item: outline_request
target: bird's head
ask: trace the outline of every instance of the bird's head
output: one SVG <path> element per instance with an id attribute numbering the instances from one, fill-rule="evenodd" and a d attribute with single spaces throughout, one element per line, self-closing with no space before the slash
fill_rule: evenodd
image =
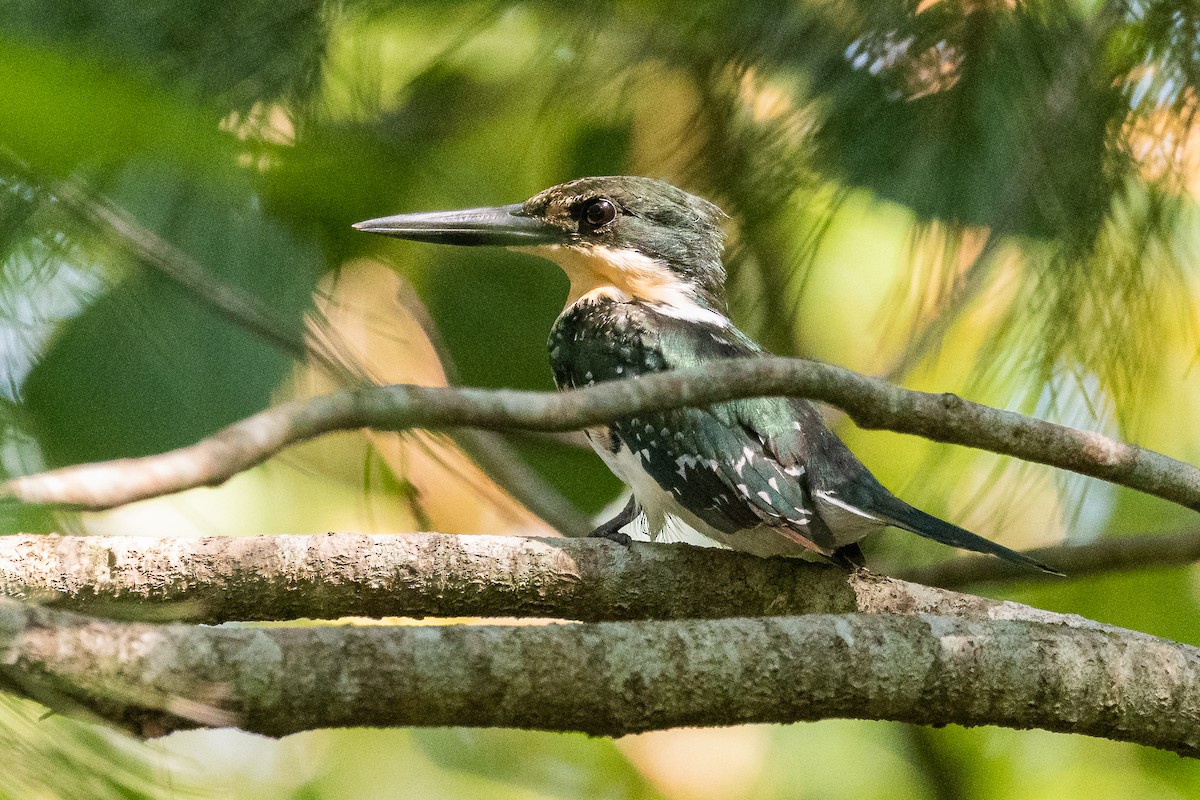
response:
<path id="1" fill-rule="evenodd" d="M 702 318 L 706 316 L 725 317 L 722 217 L 723 213 L 713 204 L 662 181 L 640 177 L 615 176 L 583 178 L 554 186 L 521 203 L 497 207 L 391 216 L 355 224 L 356 229 L 411 240 L 446 244 L 504 246 L 540 255 L 560 265 L 572 281 L 568 304 L 604 296 L 643 301 L 679 316 Z"/>

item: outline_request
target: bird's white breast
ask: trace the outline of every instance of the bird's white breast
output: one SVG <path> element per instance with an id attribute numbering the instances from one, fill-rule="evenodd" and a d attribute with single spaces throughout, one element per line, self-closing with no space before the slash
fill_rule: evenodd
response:
<path id="1" fill-rule="evenodd" d="M 610 435 L 606 429 L 590 429 L 585 432 L 593 448 L 612 472 L 630 488 L 646 516 L 647 525 L 652 540 L 658 537 L 666 523 L 667 502 L 673 500 L 644 468 L 639 457 L 631 450 L 618 440 L 619 446 L 615 453 L 609 447 Z"/>

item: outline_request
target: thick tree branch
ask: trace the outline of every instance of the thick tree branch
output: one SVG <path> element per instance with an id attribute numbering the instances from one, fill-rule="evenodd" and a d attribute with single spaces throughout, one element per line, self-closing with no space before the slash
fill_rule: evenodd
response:
<path id="1" fill-rule="evenodd" d="M 849 576 L 830 566 L 678 545 L 619 546 L 606 541 L 445 535 L 375 536 L 332 534 L 323 536 L 187 539 L 16 537 L 0 540 L 0 589 L 27 599 L 89 609 L 183 609 L 206 621 L 354 615 L 512 615 L 648 621 L 543 626 L 222 628 L 102 621 L 65 611 L 0 601 L 0 682 L 61 711 L 94 714 L 147 736 L 186 727 L 232 725 L 271 736 L 333 726 L 502 726 L 613 735 L 676 726 L 798 721 L 844 716 L 935 724 L 992 724 L 1084 733 L 1197 755 L 1200 750 L 1200 650 L 1086 620 L 861 573 Z M 751 619 L 744 614 L 799 614 Z"/>
<path id="2" fill-rule="evenodd" d="M 1200 510 L 1200 470 L 1188 464 L 1094 433 L 1086 432 L 965 401 L 952 394 L 932 394 L 907 390 L 838 367 L 804 360 L 766 358 L 738 360 L 609 383 L 567 393 L 546 393 L 395 386 L 354 389 L 270 409 L 231 426 L 197 444 L 157 456 L 79 466 L 16 479 L 0 485 L 0 494 L 26 502 L 65 504 L 92 509 L 107 508 L 192 487 L 218 484 L 289 446 L 330 431 L 368 427 L 391 430 L 466 427 L 493 430 L 572 430 L 643 412 L 683 406 L 700 406 L 734 398 L 776 395 L 808 396 L 841 408 L 864 428 L 883 428 L 1010 455 L 1111 481 Z"/>
<path id="3" fill-rule="evenodd" d="M 272 736 L 337 726 L 498 726 L 614 735 L 678 726 L 793 721 L 841 717 L 900 720 L 920 723 L 1036 727 L 1135 742 L 1194 756 L 1200 746 L 1200 651 L 1145 635 L 1086 623 L 953 619 L 938 616 L 861 614 L 542 626 L 359 627 L 259 629 L 102 622 L 60 611 L 30 609 L 6 600 L 0 606 L 0 658 L 29 682 L 41 682 L 107 718 L 150 736 L 200 724 L 228 724 Z"/>
<path id="4" fill-rule="evenodd" d="M 517 616 L 599 621 L 863 612 L 890 613 L 985 614 L 1003 606 L 1005 616 L 1044 620 L 1044 612 L 862 573 L 851 576 L 832 566 L 791 559 L 764 559 L 720 549 L 640 543 L 627 548 L 606 541 L 436 534 L 388 535 L 330 534 L 313 536 L 177 538 L 18 536 L 0 538 L 0 594 L 46 605 L 120 618 L 160 621 L 166 618 L 210 623 L 360 616 Z"/>

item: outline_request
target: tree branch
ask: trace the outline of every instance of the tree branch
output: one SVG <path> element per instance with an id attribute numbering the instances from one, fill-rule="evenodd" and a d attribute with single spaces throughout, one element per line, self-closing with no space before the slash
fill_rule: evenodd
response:
<path id="1" fill-rule="evenodd" d="M 1200 511 L 1200 469 L 1163 455 L 1102 436 L 965 401 L 952 394 L 933 394 L 907 390 L 834 366 L 804 360 L 765 358 L 730 361 L 559 393 L 430 388 L 405 385 L 353 389 L 269 409 L 229 427 L 200 443 L 156 456 L 79 466 L 11 480 L 0 486 L 0 495 L 31 503 L 66 504 L 89 509 L 101 509 L 198 486 L 218 484 L 287 447 L 330 431 L 370 427 L 390 430 L 467 427 L 492 430 L 574 430 L 628 415 L 685 406 L 701 406 L 735 398 L 780 395 L 806 396 L 842 408 L 863 428 L 881 428 L 993 451 L 1111 481 Z"/>
<path id="2" fill-rule="evenodd" d="M 919 723 L 1036 727 L 1140 743 L 1195 757 L 1200 743 L 1200 651 L 1134 632 L 1094 625 L 868 614 L 535 626 L 363 627 L 258 629 L 101 622 L 60 611 L 27 608 L 7 600 L 0 604 L 0 659 L 30 681 L 54 685 L 61 695 L 146 736 L 186 727 L 229 724 L 271 736 L 338 726 L 497 726 L 616 735 L 677 726 L 796 721 L 840 717 L 900 720 Z"/>
<path id="3" fill-rule="evenodd" d="M 1044 621 L 1045 612 L 862 573 L 850 576 L 833 566 L 792 559 L 766 559 L 715 548 L 639 543 L 626 548 L 603 540 L 429 534 L 389 535 L 330 534 L 311 536 L 177 538 L 18 536 L 0 538 L 0 594 L 45 605 L 107 616 L 154 621 L 169 619 L 210 623 L 357 616 L 517 616 L 599 621 L 861 612 L 915 614 L 1000 613 Z"/>
<path id="4" fill-rule="evenodd" d="M 208 621 L 361 615 L 512 615 L 643 621 L 541 626 L 355 626 L 258 629 L 112 622 L 0 599 L 0 682 L 59 711 L 95 715 L 147 736 L 187 727 L 231 725 L 273 736 L 322 727 L 455 725 L 520 727 L 614 735 L 676 726 L 798 721 L 844 716 L 935 724 L 992 724 L 1091 734 L 1196 755 L 1200 750 L 1200 650 L 1083 619 L 812 563 L 679 545 L 636 544 L 628 549 L 606 541 L 449 535 L 375 536 L 331 534 L 320 536 L 188 539 L 23 537 L 0 538 L 0 589 L 29 599 L 96 611 L 99 605 L 142 613 L 165 607 Z M 745 614 L 806 614 L 746 619 Z"/>
<path id="5" fill-rule="evenodd" d="M 301 361 L 306 358 L 333 380 L 343 384 L 360 385 L 377 383 L 331 327 L 320 330 L 322 335 L 305 337 L 299 327 L 295 330 L 255 296 L 214 276 L 208 269 L 77 178 L 55 183 L 50 189 L 57 201 L 105 238 L 169 280 L 224 319 L 256 335 L 285 354 Z M 493 480 L 531 511 L 567 535 L 584 535 L 591 529 L 587 518 L 537 473 L 515 457 L 511 447 L 495 437 L 479 432 L 463 431 L 454 436 L 456 443 L 491 476 Z M 314 311 L 309 313 L 311 335 L 320 316 Z M 28 173 L 28 167 L 11 153 L 6 155 Z"/>

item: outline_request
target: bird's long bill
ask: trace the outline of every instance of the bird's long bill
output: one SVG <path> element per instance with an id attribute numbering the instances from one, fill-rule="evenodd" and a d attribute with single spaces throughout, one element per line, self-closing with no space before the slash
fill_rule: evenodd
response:
<path id="1" fill-rule="evenodd" d="M 478 208 L 453 211 L 405 214 L 374 219 L 354 224 L 355 229 L 414 241 L 469 246 L 531 246 L 566 242 L 566 234 L 561 230 L 537 218 L 522 215 L 520 203 L 498 207 Z"/>

